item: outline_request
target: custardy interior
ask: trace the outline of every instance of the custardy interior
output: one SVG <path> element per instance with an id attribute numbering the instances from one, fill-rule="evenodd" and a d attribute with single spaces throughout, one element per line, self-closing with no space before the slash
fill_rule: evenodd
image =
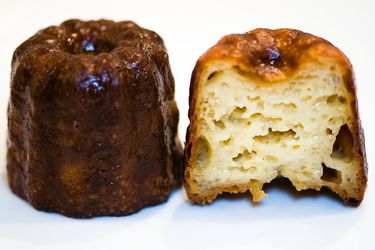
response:
<path id="1" fill-rule="evenodd" d="M 274 83 L 266 83 L 234 67 L 218 70 L 214 67 L 208 70 L 200 84 L 195 107 L 197 119 L 195 146 L 192 153 L 192 163 L 191 177 L 194 183 L 191 187 L 191 191 L 207 197 L 203 200 L 210 202 L 222 191 L 235 192 L 251 191 L 254 201 L 258 201 L 267 195 L 262 190 L 263 184 L 268 183 L 279 176 L 287 177 L 299 191 L 310 188 L 319 190 L 323 186 L 327 186 L 344 198 L 349 196 L 356 199 L 357 173 L 360 162 L 353 155 L 353 138 L 351 133 L 354 117 L 351 106 L 354 98 L 345 83 L 340 70 L 333 65 L 315 66 L 307 67 L 285 81 Z"/>

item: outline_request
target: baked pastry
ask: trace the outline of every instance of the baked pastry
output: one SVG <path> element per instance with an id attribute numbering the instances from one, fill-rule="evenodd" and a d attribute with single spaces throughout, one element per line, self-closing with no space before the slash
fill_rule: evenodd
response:
<path id="1" fill-rule="evenodd" d="M 193 202 L 202 204 L 213 201 L 222 192 L 236 193 L 250 191 L 255 202 L 265 197 L 262 186 L 279 176 L 288 178 L 297 190 L 312 189 L 319 190 L 323 187 L 327 187 L 339 195 L 348 204 L 359 205 L 363 198 L 367 180 L 367 168 L 364 139 L 358 112 L 355 81 L 351 64 L 342 52 L 324 39 L 297 30 L 287 29 L 257 29 L 244 34 L 235 34 L 226 36 L 204 54 L 198 61 L 192 75 L 190 91 L 190 108 L 189 112 L 190 124 L 187 131 L 185 157 L 185 186 L 188 196 Z"/>
<path id="2" fill-rule="evenodd" d="M 182 175 L 182 149 L 177 136 L 178 111 L 174 97 L 174 82 L 168 60 L 168 56 L 162 40 L 155 32 L 141 28 L 131 21 L 115 22 L 107 20 L 91 21 L 69 20 L 58 26 L 52 26 L 42 30 L 18 47 L 14 53 L 12 64 L 11 91 L 8 113 L 8 122 L 9 134 L 7 160 L 8 178 L 12 191 L 39 210 L 54 211 L 73 217 L 91 217 L 101 215 L 124 215 L 133 213 L 144 207 L 164 202 L 170 192 L 174 182 L 177 183 Z"/>

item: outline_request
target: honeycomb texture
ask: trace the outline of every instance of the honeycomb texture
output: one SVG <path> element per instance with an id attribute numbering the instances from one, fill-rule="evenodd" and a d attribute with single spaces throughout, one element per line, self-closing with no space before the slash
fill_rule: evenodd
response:
<path id="1" fill-rule="evenodd" d="M 363 143 L 360 138 L 361 130 L 357 112 L 353 78 L 347 78 L 351 71 L 350 65 L 345 57 L 334 47 L 324 40 L 293 30 L 257 30 L 241 35 L 232 35 L 224 38 L 214 47 L 201 57 L 193 74 L 191 97 L 190 124 L 187 137 L 185 184 L 189 196 L 194 202 L 201 203 L 211 202 L 221 192 L 241 192 L 250 191 L 255 202 L 267 196 L 262 189 L 263 185 L 279 177 L 287 177 L 298 190 L 329 188 L 338 194 L 347 203 L 358 205 L 363 198 L 366 180 L 366 165 Z M 232 50 L 249 46 L 245 52 Z M 302 49 L 301 54 L 296 52 L 299 45 Z M 244 53 L 251 58 L 245 60 Z"/>

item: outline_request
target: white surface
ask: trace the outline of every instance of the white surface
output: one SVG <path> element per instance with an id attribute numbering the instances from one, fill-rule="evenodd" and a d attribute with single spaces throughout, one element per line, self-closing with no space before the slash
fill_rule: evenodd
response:
<path id="1" fill-rule="evenodd" d="M 374 151 L 375 147 L 374 88 L 375 30 L 375 1 L 292 1 L 288 0 L 276 1 L 159 1 L 123 1 L 113 2 L 109 0 L 81 2 L 77 1 L 10 1 L 0 0 L 0 191 L 0 249 L 153 249 L 375 249 L 373 238 L 375 222 Z M 179 137 L 184 138 L 187 124 L 188 90 L 191 72 L 198 57 L 224 34 L 244 32 L 257 27 L 292 27 L 324 37 L 340 48 L 350 58 L 356 73 L 361 117 L 365 131 L 369 168 L 369 181 L 365 200 L 358 209 L 344 206 L 330 194 L 318 195 L 312 192 L 298 194 L 288 185 L 269 185 L 267 189 L 270 196 L 258 205 L 252 205 L 246 194 L 233 198 L 222 198 L 208 206 L 193 206 L 188 202 L 182 189 L 175 191 L 167 203 L 143 210 L 131 216 L 116 218 L 104 217 L 87 220 L 70 219 L 57 214 L 50 214 L 36 211 L 25 202 L 11 194 L 6 182 L 5 163 L 6 109 L 9 92 L 9 79 L 11 55 L 16 46 L 40 29 L 73 17 L 87 19 L 108 18 L 117 20 L 132 19 L 142 26 L 156 31 L 163 37 L 169 52 L 176 83 L 176 96 L 181 115 Z"/>

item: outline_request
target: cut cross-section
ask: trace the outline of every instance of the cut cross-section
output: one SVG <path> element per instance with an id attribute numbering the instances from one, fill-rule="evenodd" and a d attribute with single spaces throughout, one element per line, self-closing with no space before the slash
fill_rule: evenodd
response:
<path id="1" fill-rule="evenodd" d="M 358 204 L 362 199 L 365 187 L 366 177 L 365 160 L 363 143 L 360 139 L 361 130 L 357 111 L 353 80 L 347 59 L 334 47 L 324 40 L 296 31 L 266 31 L 258 30 L 243 38 L 239 38 L 242 42 L 254 47 L 252 52 L 237 51 L 251 57 L 246 59 L 244 55 L 233 55 L 232 61 L 227 58 L 217 58 L 220 49 L 227 51 L 232 38 L 223 38 L 228 42 L 221 46 L 220 42 L 199 60 L 193 76 L 191 98 L 190 123 L 187 139 L 188 151 L 193 152 L 192 158 L 187 157 L 185 179 L 186 188 L 189 196 L 194 202 L 201 203 L 211 202 L 221 192 L 241 192 L 250 191 L 255 202 L 266 196 L 261 187 L 278 177 L 287 177 L 298 190 L 311 189 L 320 190 L 324 185 L 339 194 L 346 202 Z M 262 55 L 269 45 L 262 40 L 271 35 L 278 52 L 278 63 L 267 65 L 261 56 L 261 65 L 256 65 L 257 54 Z M 288 34 L 296 40 L 286 40 L 285 43 L 291 43 L 289 49 L 297 49 L 303 42 L 308 43 L 314 40 L 316 44 L 305 44 L 299 53 L 293 54 L 284 47 L 282 41 Z M 303 40 L 302 36 L 309 36 L 311 41 Z"/>

